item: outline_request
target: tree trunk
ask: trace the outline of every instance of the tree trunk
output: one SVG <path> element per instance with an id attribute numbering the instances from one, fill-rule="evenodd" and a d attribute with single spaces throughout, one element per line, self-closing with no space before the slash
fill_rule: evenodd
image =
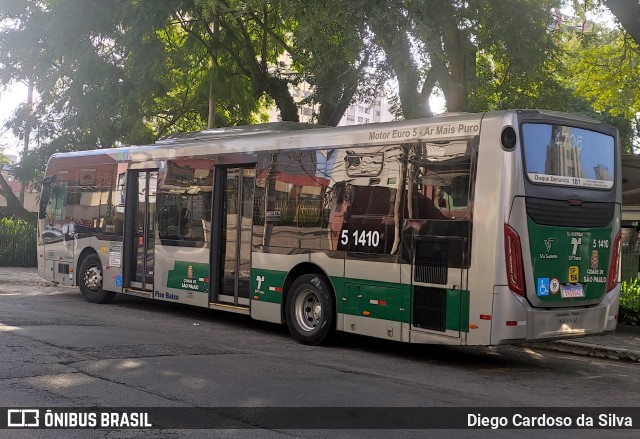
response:
<path id="1" fill-rule="evenodd" d="M 288 121 L 299 122 L 299 118 L 298 109 L 288 88 L 288 80 L 269 76 L 266 80 L 267 87 L 266 88 L 267 93 L 275 100 L 276 104 L 280 111 L 282 121 Z"/>
<path id="2" fill-rule="evenodd" d="M 214 90 L 214 82 L 213 67 L 212 69 L 210 82 L 209 99 L 208 112 L 208 116 L 207 129 L 211 129 L 216 127 L 216 108 L 217 104 L 215 95 Z"/>
<path id="3" fill-rule="evenodd" d="M 440 78 L 440 84 L 445 96 L 448 112 L 464 112 L 469 111 L 468 95 L 469 81 L 473 81 L 475 77 L 475 47 L 468 41 L 468 37 L 459 29 L 457 20 L 452 6 L 447 2 L 442 9 L 445 13 L 443 18 L 443 22 L 441 27 L 444 52 L 449 65 L 449 75 L 445 78 Z"/>
<path id="4" fill-rule="evenodd" d="M 349 106 L 357 89 L 357 78 L 359 74 L 355 73 L 352 74 L 356 76 L 356 82 L 350 79 L 348 83 L 343 84 L 344 88 L 338 92 L 339 96 L 332 96 L 327 96 L 325 97 L 330 98 L 320 102 L 320 109 L 318 117 L 318 124 L 328 126 L 337 126 L 342 118 L 342 117 Z"/>
<path id="5" fill-rule="evenodd" d="M 217 107 L 216 88 L 216 81 L 218 65 L 218 51 L 216 42 L 214 42 L 211 69 L 210 74 L 208 116 L 207 128 L 211 129 L 216 127 L 216 111 Z M 213 35 L 217 40 L 219 33 L 219 19 L 217 11 L 214 11 L 213 28 Z"/>
<path id="6" fill-rule="evenodd" d="M 30 78 L 27 81 L 28 90 L 27 103 L 27 116 L 25 122 L 24 144 L 23 151 L 22 160 L 24 161 L 28 153 L 29 148 L 31 125 L 31 121 L 33 106 L 33 82 Z M 25 182 L 21 182 L 19 197 L 20 205 L 24 208 L 25 195 L 26 183 Z"/>
<path id="7" fill-rule="evenodd" d="M 375 35 L 374 41 L 383 49 L 398 81 L 399 96 L 403 115 L 405 119 L 412 119 L 433 116 L 429 104 L 428 97 L 423 99 L 421 95 L 420 84 L 421 78 L 411 52 L 411 46 L 407 34 L 407 24 L 402 22 L 390 23 L 387 15 L 381 15 L 371 14 L 369 23 Z"/>
<path id="8" fill-rule="evenodd" d="M 35 222 L 36 216 L 35 214 L 25 209 L 19 199 L 15 195 L 11 189 L 11 188 L 2 175 L 0 173 L 0 195 L 4 196 L 7 205 L 7 209 L 9 213 L 16 217 L 24 220 L 33 224 Z"/>

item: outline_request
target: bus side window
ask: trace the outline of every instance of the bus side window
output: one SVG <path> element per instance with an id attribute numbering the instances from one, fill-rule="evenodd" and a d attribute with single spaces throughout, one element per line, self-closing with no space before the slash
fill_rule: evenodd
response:
<path id="1" fill-rule="evenodd" d="M 52 181 L 50 177 L 48 177 L 43 181 L 42 188 L 42 192 L 40 200 L 39 205 L 38 219 L 43 219 L 47 217 L 47 207 L 49 203 L 51 192 Z"/>
<path id="2" fill-rule="evenodd" d="M 266 205 L 254 202 L 254 209 L 264 209 L 270 217 L 264 218 L 261 213 L 258 219 L 267 223 L 267 227 L 257 231 L 257 236 L 264 234 L 263 241 L 265 246 L 285 248 L 296 248 L 317 249 L 321 248 L 322 238 L 320 231 L 326 220 L 324 205 L 326 192 L 329 185 L 330 165 L 335 159 L 330 151 L 324 150 L 315 151 L 284 151 L 264 157 L 259 163 L 256 181 L 256 193 L 262 192 Z"/>
<path id="3" fill-rule="evenodd" d="M 441 209 L 445 209 L 448 205 L 442 202 L 445 200 L 440 200 L 437 198 L 433 199 L 420 191 L 414 191 L 412 196 L 413 200 L 412 206 L 413 208 L 411 217 L 417 219 L 437 219 L 442 220 L 449 218 L 442 213 Z M 434 193 L 433 188 L 429 192 Z"/>
<path id="4" fill-rule="evenodd" d="M 452 206 L 461 207 L 467 207 L 469 200 L 469 184 L 470 180 L 469 175 L 463 175 L 452 178 L 451 183 L 451 196 L 453 201 Z"/>
<path id="5" fill-rule="evenodd" d="M 470 189 L 471 157 L 467 142 L 457 141 L 444 144 L 416 146 L 412 155 L 413 159 L 409 166 L 407 182 L 408 201 L 406 211 L 407 219 L 416 220 L 459 220 L 468 218 L 468 212 Z M 437 150 L 438 154 L 429 155 Z M 446 154 L 451 149 L 451 155 Z"/>
<path id="6" fill-rule="evenodd" d="M 52 186 L 48 204 L 46 210 L 46 215 L 51 220 L 61 220 L 65 218 L 66 211 L 67 197 L 68 183 L 65 181 L 57 181 Z"/>
<path id="7" fill-rule="evenodd" d="M 206 160 L 175 160 L 167 162 L 166 176 L 162 179 L 158 189 L 157 205 L 158 213 L 158 234 L 164 245 L 195 245 L 193 244 L 184 244 L 184 241 L 196 242 L 206 246 L 211 220 L 211 196 L 213 185 L 213 163 Z"/>
<path id="8" fill-rule="evenodd" d="M 403 169 L 401 158 L 403 149 L 398 145 L 387 145 L 372 153 L 369 148 L 357 148 L 339 151 L 333 178 L 338 180 L 333 187 L 336 200 L 329 210 L 329 248 L 335 250 L 374 254 L 393 254 L 397 252 L 399 235 L 395 228 L 400 226 L 395 219 L 401 215 L 401 206 L 398 187 L 402 183 Z"/>

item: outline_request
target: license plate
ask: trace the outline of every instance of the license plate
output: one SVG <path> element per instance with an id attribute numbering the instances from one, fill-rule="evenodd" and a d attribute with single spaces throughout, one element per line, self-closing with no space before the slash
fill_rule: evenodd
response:
<path id="1" fill-rule="evenodd" d="M 583 285 L 562 285 L 561 288 L 561 296 L 564 298 L 575 298 L 584 297 Z"/>

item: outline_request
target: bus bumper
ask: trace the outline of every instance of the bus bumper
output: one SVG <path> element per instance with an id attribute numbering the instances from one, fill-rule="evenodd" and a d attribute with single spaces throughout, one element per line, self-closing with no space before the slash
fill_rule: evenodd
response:
<path id="1" fill-rule="evenodd" d="M 494 290 L 494 310 L 491 334 L 491 345 L 570 338 L 596 334 L 616 330 L 620 290 L 619 285 L 607 294 L 599 304 L 586 307 L 572 307 L 548 309 L 534 308 L 523 298 L 511 292 L 508 287 L 496 286 Z"/>

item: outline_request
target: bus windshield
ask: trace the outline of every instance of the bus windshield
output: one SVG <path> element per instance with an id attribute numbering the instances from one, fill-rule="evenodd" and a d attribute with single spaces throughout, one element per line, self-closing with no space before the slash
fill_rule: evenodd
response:
<path id="1" fill-rule="evenodd" d="M 523 128 L 523 138 L 526 172 L 529 179 L 532 183 L 574 186 L 589 188 L 609 189 L 613 187 L 615 166 L 615 156 L 614 137 L 585 129 L 562 125 L 531 123 L 524 123 Z"/>

